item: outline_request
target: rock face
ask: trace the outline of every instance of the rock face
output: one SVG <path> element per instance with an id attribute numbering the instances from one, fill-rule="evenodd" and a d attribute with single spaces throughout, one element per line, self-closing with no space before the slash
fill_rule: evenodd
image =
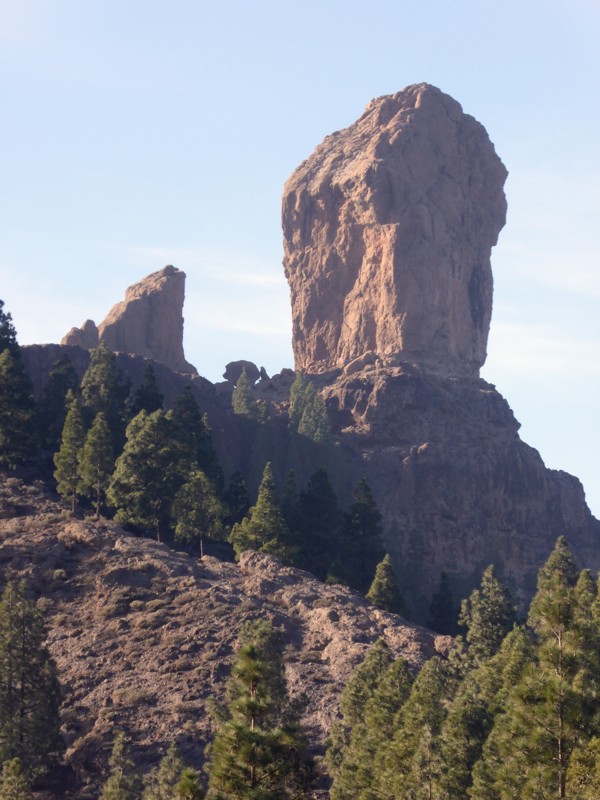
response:
<path id="1" fill-rule="evenodd" d="M 490 384 L 479 378 L 443 377 L 406 364 L 394 366 L 375 363 L 328 381 L 323 375 L 322 390 L 344 449 L 347 468 L 354 480 L 364 475 L 372 488 L 384 521 L 385 545 L 392 559 L 415 618 L 427 622 L 429 601 L 438 588 L 441 572 L 447 572 L 456 602 L 478 585 L 483 571 L 492 562 L 509 585 L 523 609 L 535 590 L 537 569 L 547 560 L 557 538 L 564 535 L 581 568 L 600 569 L 600 523 L 589 511 L 580 481 L 565 472 L 546 468 L 539 453 L 519 438 L 519 425 L 505 399 Z"/>
<path id="2" fill-rule="evenodd" d="M 507 173 L 483 127 L 454 100 L 428 84 L 418 84 L 395 94 L 373 100 L 357 123 L 328 137 L 288 180 L 283 195 L 284 267 L 291 291 L 295 368 L 312 374 L 335 369 L 371 351 L 380 356 L 401 355 L 403 359 L 442 373 L 476 375 L 484 362 L 492 307 L 492 278 L 489 254 L 505 221 L 506 205 L 503 187 Z"/>
<path id="3" fill-rule="evenodd" d="M 81 329 L 74 328 L 63 338 L 61 345 L 77 345 L 89 350 L 103 340 L 112 351 L 138 355 L 161 362 L 176 372 L 196 373 L 196 369 L 185 360 L 183 348 L 183 318 L 182 314 L 185 292 L 185 273 L 169 265 L 128 288 L 124 300 L 113 307 L 94 335 L 96 327 L 89 319 Z"/>

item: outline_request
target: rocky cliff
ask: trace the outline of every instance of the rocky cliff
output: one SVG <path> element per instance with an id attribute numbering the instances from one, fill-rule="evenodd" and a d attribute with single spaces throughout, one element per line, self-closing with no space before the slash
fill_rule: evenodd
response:
<path id="1" fill-rule="evenodd" d="M 401 353 L 404 359 L 443 373 L 475 375 L 484 362 L 492 307 L 492 277 L 489 254 L 505 222 L 506 208 L 503 186 L 507 173 L 483 127 L 446 94 L 425 83 L 372 101 L 360 119 L 348 128 L 330 135 L 296 170 L 285 185 L 283 200 L 284 264 L 291 291 L 295 368 L 311 374 L 337 368 L 371 351 L 383 357 Z"/>
<path id="2" fill-rule="evenodd" d="M 103 340 L 112 351 L 134 354 L 163 363 L 172 370 L 187 373 L 195 373 L 196 369 L 185 360 L 183 348 L 183 318 L 182 314 L 185 292 L 185 273 L 169 265 L 127 288 L 124 301 L 115 305 L 98 328 L 90 319 L 80 328 L 72 328 L 60 343 L 67 345 L 76 345 L 89 350 L 94 347 Z"/>

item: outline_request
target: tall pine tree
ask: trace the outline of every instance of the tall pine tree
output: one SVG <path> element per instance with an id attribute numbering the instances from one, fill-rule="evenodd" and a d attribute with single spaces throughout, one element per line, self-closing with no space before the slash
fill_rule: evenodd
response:
<path id="1" fill-rule="evenodd" d="M 288 798 L 308 798 L 313 779 L 313 766 L 306 750 L 306 741 L 298 720 L 298 711 L 289 701 L 282 660 L 281 639 L 269 623 L 260 620 L 243 628 L 240 646 L 227 687 L 228 697 L 227 719 L 221 724 L 215 736 L 210 755 L 208 770 L 209 777 L 208 800 L 223 800 L 228 797 L 237 800 L 284 800 Z"/>
<path id="2" fill-rule="evenodd" d="M 468 599 L 462 601 L 459 624 L 467 628 L 466 639 L 469 646 L 469 653 L 476 663 L 485 660 L 496 654 L 505 637 L 512 628 L 516 620 L 516 610 L 511 601 L 507 591 L 494 574 L 494 568 L 491 564 L 483 574 L 480 588 L 474 590 Z"/>
<path id="3" fill-rule="evenodd" d="M 109 760 L 109 775 L 103 787 L 99 800 L 138 800 L 142 786 L 142 782 L 135 768 L 134 762 L 129 755 L 128 750 L 129 743 L 124 733 L 120 730 L 115 736 L 112 751 Z"/>
<path id="4" fill-rule="evenodd" d="M 343 578 L 348 585 L 364 593 L 367 592 L 373 579 L 376 567 L 385 554 L 382 545 L 382 535 L 381 516 L 366 479 L 362 479 L 355 488 L 349 513 L 345 517 L 342 539 L 342 550 Z"/>
<path id="5" fill-rule="evenodd" d="M 43 619 L 34 602 L 28 598 L 25 583 L 8 582 L 0 602 L 0 763 L 18 758 L 25 773 L 32 778 L 43 773 L 57 761 L 63 750 L 59 717 L 60 691 L 56 666 L 45 645 L 47 634 Z"/>
<path id="6" fill-rule="evenodd" d="M 81 382 L 81 393 L 88 424 L 94 419 L 99 412 L 104 413 L 111 432 L 113 443 L 114 453 L 119 453 L 123 447 L 127 415 L 127 407 L 130 390 L 129 382 L 117 365 L 114 353 L 110 352 L 106 344 L 102 341 L 97 347 L 90 352 L 90 362 Z"/>
<path id="7" fill-rule="evenodd" d="M 67 411 L 66 399 L 69 389 L 74 393 L 78 392 L 79 381 L 70 359 L 65 355 L 55 362 L 48 375 L 38 401 L 38 420 L 39 436 L 42 446 L 53 452 L 58 451 Z"/>
<path id="8" fill-rule="evenodd" d="M 249 511 L 247 517 L 233 527 L 230 534 L 230 541 L 234 548 L 237 559 L 246 550 L 253 550 L 274 555 L 286 563 L 293 563 L 296 556 L 296 550 L 291 540 L 291 536 L 280 510 L 271 465 L 267 463 L 264 470 L 256 503 Z"/>
<path id="9" fill-rule="evenodd" d="M 78 457 L 78 471 L 79 481 L 78 488 L 82 495 L 91 499 L 95 507 L 95 515 L 97 520 L 105 501 L 106 495 L 114 467 L 115 462 L 111 434 L 104 412 L 99 412 L 86 436 Z"/>
<path id="10" fill-rule="evenodd" d="M 200 558 L 204 557 L 204 545 L 205 539 L 216 541 L 223 538 L 224 532 L 222 523 L 223 507 L 216 494 L 214 486 L 204 473 L 199 470 L 194 470 L 179 491 L 175 499 L 172 510 L 172 515 L 175 522 L 175 535 L 177 539 L 191 542 L 198 541 Z"/>
<path id="11" fill-rule="evenodd" d="M 380 563 L 377 565 L 373 581 L 365 597 L 377 607 L 386 611 L 407 616 L 407 612 L 403 597 L 400 591 L 392 561 L 390 555 L 386 554 Z"/>
<path id="12" fill-rule="evenodd" d="M 158 388 L 153 366 L 150 361 L 146 366 L 144 373 L 142 382 L 134 394 L 131 405 L 131 417 L 136 416 L 139 412 L 143 410 L 150 413 L 163 408 L 164 397 Z"/>
<path id="13" fill-rule="evenodd" d="M 323 466 L 311 476 L 307 488 L 300 493 L 297 508 L 297 525 L 300 537 L 301 565 L 322 580 L 326 580 L 336 556 L 344 558 L 346 554 L 340 552 L 340 531 L 342 523 L 342 515 L 339 508 L 337 498 L 329 480 L 327 471 Z"/>
<path id="14" fill-rule="evenodd" d="M 55 471 L 54 476 L 57 483 L 57 492 L 70 506 L 72 515 L 76 512 L 77 499 L 79 488 L 79 458 L 85 439 L 85 430 L 80 400 L 73 392 L 69 391 L 67 398 L 68 409 L 63 428 L 60 448 L 54 456 Z"/>
<path id="15" fill-rule="evenodd" d="M 575 564 L 562 536 L 545 565 L 538 573 L 538 588 L 530 608 L 528 622 L 536 637 L 535 661 L 525 668 L 507 696 L 503 713 L 498 714 L 485 746 L 482 761 L 476 766 L 473 792 L 482 784 L 485 792 L 475 797 L 504 799 L 515 796 L 522 798 L 556 797 L 566 798 L 566 775 L 572 751 L 585 735 L 585 688 L 578 679 L 582 663 L 581 640 L 577 623 L 575 586 L 577 579 Z"/>
<path id="16" fill-rule="evenodd" d="M 7 346 L 0 355 L 0 468 L 13 469 L 27 460 L 35 452 L 35 407 L 32 386 L 19 357 L 14 355 L 11 347 Z"/>
<path id="17" fill-rule="evenodd" d="M 120 523 L 131 525 L 143 531 L 154 532 L 158 541 L 170 528 L 172 503 L 177 493 L 185 481 L 192 467 L 189 450 L 183 446 L 179 438 L 173 435 L 173 421 L 161 410 L 148 414 L 143 411 L 132 420 L 127 428 L 125 448 L 117 460 L 107 494 L 107 500 L 117 511 L 115 519 Z"/>
<path id="18" fill-rule="evenodd" d="M 15 359 L 20 357 L 19 347 L 17 341 L 17 334 L 13 323 L 11 314 L 4 311 L 4 301 L 0 300 L 0 354 L 8 349 Z"/>

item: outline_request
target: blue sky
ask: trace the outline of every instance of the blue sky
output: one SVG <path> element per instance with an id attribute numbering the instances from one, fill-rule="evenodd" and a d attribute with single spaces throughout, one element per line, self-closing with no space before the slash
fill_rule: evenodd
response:
<path id="1" fill-rule="evenodd" d="M 495 297 L 488 361 L 482 374 L 505 395 L 522 424 L 522 437 L 540 451 L 547 464 L 581 477 L 592 509 L 600 516 L 600 429 L 597 421 L 600 337 L 597 233 L 600 214 L 600 7 L 595 0 L 420 2 L 260 2 L 64 0 L 0 0 L 0 98 L 4 121 L 0 129 L 0 295 L 13 315 L 21 343 L 58 341 L 71 326 L 92 318 L 99 322 L 128 285 L 169 262 L 187 272 L 185 354 L 209 379 L 218 380 L 227 361 L 246 357 L 273 372 L 291 364 L 289 296 L 281 265 L 280 197 L 284 180 L 327 134 L 353 122 L 370 99 L 424 80 L 440 87 L 483 123 L 507 168 L 508 223 L 493 254 Z"/>

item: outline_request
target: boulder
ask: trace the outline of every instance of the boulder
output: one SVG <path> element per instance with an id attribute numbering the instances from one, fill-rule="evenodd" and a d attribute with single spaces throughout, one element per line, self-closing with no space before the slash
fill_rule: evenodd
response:
<path id="1" fill-rule="evenodd" d="M 506 204 L 503 188 L 507 173 L 482 125 L 465 113 L 456 101 L 429 84 L 419 84 L 372 101 L 356 123 L 327 137 L 287 180 L 283 197 L 284 267 L 291 291 L 295 369 L 313 374 L 339 368 L 371 351 L 380 356 L 396 356 L 442 374 L 476 375 L 484 362 L 492 307 L 492 277 L 489 254 L 506 219 Z"/>

